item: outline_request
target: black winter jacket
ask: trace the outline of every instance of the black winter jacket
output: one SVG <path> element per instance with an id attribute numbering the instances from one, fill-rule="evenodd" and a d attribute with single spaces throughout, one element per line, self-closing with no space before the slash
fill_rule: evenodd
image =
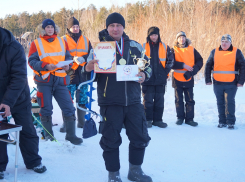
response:
<path id="1" fill-rule="evenodd" d="M 0 103 L 8 105 L 10 108 L 12 113 L 19 109 L 21 107 L 26 107 L 30 102 L 30 92 L 28 84 L 27 75 L 27 65 L 26 58 L 23 47 L 17 42 L 11 32 L 7 30 L 0 27 Z"/>
<path id="2" fill-rule="evenodd" d="M 88 80 L 91 77 L 87 77 L 88 75 L 86 74 L 84 74 L 80 71 L 82 71 L 82 66 L 79 66 L 75 71 L 75 73 L 70 76 L 70 84 L 79 84 L 83 82 Z M 70 29 L 67 29 L 67 35 L 68 35 L 73 38 L 73 39 L 76 43 L 80 37 L 82 32 L 81 31 L 80 29 L 79 33 L 73 33 L 68 30 Z M 92 48 L 90 41 L 89 42 L 89 45 L 88 54 Z M 89 54 L 82 56 L 86 61 Z"/>
<path id="3" fill-rule="evenodd" d="M 138 103 L 141 103 L 141 88 L 139 83 L 135 81 L 116 81 L 116 74 L 111 73 L 107 74 L 103 73 L 104 74 L 100 73 L 96 75 L 97 86 L 98 100 L 98 106 L 105 105 L 117 105 L 126 106 Z M 135 54 L 139 59 L 143 50 L 142 46 L 138 43 L 132 40 L 130 40 L 128 36 L 123 32 L 124 43 L 124 47 L 123 58 L 127 61 L 127 65 L 134 65 L 133 59 Z M 115 41 L 108 33 L 106 29 L 99 32 L 99 37 L 100 41 Z M 151 67 L 147 67 L 144 72 L 147 80 L 151 77 Z M 117 65 L 119 65 L 119 61 L 121 57 L 117 50 L 117 54 L 116 55 Z M 145 59 L 148 60 L 148 59 L 145 55 Z"/>
<path id="4" fill-rule="evenodd" d="M 234 81 L 230 82 L 222 82 L 216 81 L 213 77 L 213 84 L 217 84 L 222 85 L 220 84 L 227 85 L 233 85 L 238 83 L 242 85 L 244 84 L 245 78 L 245 64 L 244 57 L 240 49 L 237 49 L 236 55 L 235 70 L 235 71 L 239 71 L 239 74 L 236 74 L 235 77 Z M 211 73 L 213 69 L 214 63 L 214 56 L 215 50 L 216 49 L 212 50 L 210 55 L 206 63 L 205 70 L 205 82 L 208 83 L 212 82 L 211 79 Z M 228 50 L 228 51 L 232 51 L 233 49 L 233 48 L 232 44 Z M 219 48 L 220 51 L 222 51 L 221 45 Z"/>
<path id="5" fill-rule="evenodd" d="M 156 44 L 151 41 L 149 41 L 150 47 L 150 63 L 152 67 L 152 74 L 151 78 L 147 81 L 141 84 L 144 85 L 166 85 L 166 82 L 168 74 L 170 71 L 174 63 L 174 57 L 172 52 L 168 45 L 167 48 L 167 53 L 165 69 L 162 65 L 159 59 L 159 54 L 158 56 L 159 50 L 159 42 L 157 43 Z"/>
<path id="6" fill-rule="evenodd" d="M 203 59 L 202 57 L 196 49 L 194 47 L 194 57 L 195 63 L 193 67 L 193 71 L 186 71 L 184 75 L 187 80 L 190 78 L 191 78 L 191 80 L 187 82 L 183 82 L 176 80 L 173 76 L 172 79 L 172 86 L 173 88 L 178 87 L 182 87 L 187 88 L 194 87 L 194 74 L 195 76 L 202 67 L 203 65 Z M 184 64 L 183 62 L 179 62 L 175 60 L 174 63 L 174 67 L 173 65 L 172 69 L 182 69 L 184 68 Z M 174 50 L 173 48 L 172 50 L 175 56 Z"/>

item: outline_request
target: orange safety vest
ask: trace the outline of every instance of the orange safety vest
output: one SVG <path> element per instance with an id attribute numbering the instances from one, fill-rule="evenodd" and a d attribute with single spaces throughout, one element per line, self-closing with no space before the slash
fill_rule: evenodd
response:
<path id="1" fill-rule="evenodd" d="M 81 57 L 88 54 L 88 50 L 89 42 L 88 38 L 82 35 L 78 40 L 77 43 L 68 35 L 66 35 L 62 37 L 67 43 L 69 47 L 70 51 L 70 53 L 73 57 L 76 56 Z M 77 69 L 79 65 L 76 63 L 74 63 L 72 67 L 73 70 L 76 70 Z M 86 62 L 85 62 L 81 64 L 80 65 L 80 66 L 84 66 Z"/>
<path id="2" fill-rule="evenodd" d="M 65 61 L 65 42 L 60 37 L 56 37 L 53 42 L 49 42 L 42 38 L 37 38 L 34 42 L 36 46 L 38 53 L 40 61 L 46 62 L 47 63 L 56 65 L 57 64 L 62 61 Z M 55 70 L 49 71 L 40 71 L 41 74 L 44 80 L 45 79 L 49 76 L 50 73 L 56 76 L 63 77 L 64 77 L 67 75 L 65 71 L 60 69 L 61 68 L 56 68 Z M 34 73 L 38 75 L 40 73 L 34 70 Z"/>
<path id="3" fill-rule="evenodd" d="M 235 47 L 234 46 L 232 51 L 219 51 L 219 48 L 216 48 L 214 55 L 214 64 L 213 73 L 213 77 L 216 81 L 225 82 L 230 82 L 234 81 L 235 77 L 235 74 L 238 74 L 238 71 L 235 71 L 235 67 L 236 57 L 237 48 Z"/>
<path id="4" fill-rule="evenodd" d="M 158 56 L 163 67 L 165 68 L 166 61 L 167 51 L 167 47 L 162 41 L 161 43 L 160 41 L 159 46 Z M 150 58 L 150 45 L 149 43 L 145 43 L 141 46 L 144 47 L 142 48 L 146 50 L 145 55 Z"/>
<path id="5" fill-rule="evenodd" d="M 179 62 L 182 62 L 187 65 L 193 67 L 195 63 L 194 52 L 194 48 L 192 46 L 184 47 L 186 48 L 181 48 L 174 46 L 175 54 L 175 60 Z M 188 70 L 184 69 L 175 69 L 173 75 L 175 79 L 182 82 L 186 82 L 191 80 L 191 78 L 187 80 L 184 77 L 184 73 Z"/>

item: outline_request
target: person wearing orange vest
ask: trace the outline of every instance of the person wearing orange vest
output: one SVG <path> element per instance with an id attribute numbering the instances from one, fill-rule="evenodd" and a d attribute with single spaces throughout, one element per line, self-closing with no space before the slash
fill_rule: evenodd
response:
<path id="1" fill-rule="evenodd" d="M 193 97 L 194 77 L 203 66 L 203 59 L 199 53 L 195 48 L 191 46 L 191 42 L 186 36 L 185 32 L 181 31 L 176 35 L 176 38 L 173 49 L 175 60 L 173 68 L 174 70 L 172 81 L 174 81 L 172 85 L 175 91 L 175 101 L 177 117 L 176 125 L 182 125 L 185 120 L 186 125 L 187 124 L 191 126 L 196 126 L 199 124 L 194 121 L 194 108 L 195 102 Z M 185 97 L 185 106 L 184 108 L 183 93 Z"/>
<path id="2" fill-rule="evenodd" d="M 68 20 L 67 31 L 66 35 L 61 38 L 66 41 L 68 45 L 70 54 L 77 61 L 72 65 L 72 70 L 74 70 L 74 72 L 71 76 L 71 80 L 68 86 L 67 86 L 72 98 L 73 101 L 74 99 L 75 91 L 76 91 L 80 83 L 81 83 L 88 80 L 87 75 L 88 74 L 83 74 L 81 73 L 82 67 L 85 63 L 89 54 L 89 53 L 92 48 L 91 44 L 88 38 L 83 35 L 80 29 L 78 20 L 76 18 L 72 17 Z M 89 101 L 88 100 L 86 93 L 88 92 L 88 84 L 84 85 L 79 89 L 81 90 L 80 95 L 79 106 L 86 109 L 86 108 L 85 104 Z M 79 109 L 77 109 L 77 116 L 78 122 L 77 127 L 79 128 L 83 128 L 85 120 L 84 116 L 85 116 L 86 112 Z M 65 124 L 64 122 L 61 128 L 60 127 L 60 132 L 65 132 L 66 130 Z"/>
<path id="3" fill-rule="evenodd" d="M 238 87 L 242 87 L 244 83 L 245 79 L 245 64 L 244 57 L 240 49 L 233 47 L 232 42 L 232 37 L 228 34 L 224 34 L 221 39 L 221 46 L 211 51 L 211 53 L 206 63 L 205 72 L 205 79 L 206 85 L 212 85 L 211 75 L 213 72 L 213 86 L 214 92 L 216 96 L 219 116 L 219 121 L 218 128 L 228 127 L 228 129 L 234 129 L 236 119 L 235 114 L 235 97 Z"/>
<path id="4" fill-rule="evenodd" d="M 30 48 L 28 62 L 30 66 L 34 71 L 34 80 L 37 85 L 37 100 L 40 107 L 40 117 L 42 124 L 45 129 L 45 140 L 54 140 L 52 128 L 52 113 L 53 108 L 52 103 L 52 97 L 54 96 L 61 109 L 63 113 L 66 124 L 66 139 L 75 145 L 79 145 L 83 142 L 81 138 L 78 138 L 75 134 L 75 110 L 66 85 L 70 84 L 70 76 L 65 72 L 69 71 L 69 64 L 62 67 L 57 67 L 56 65 L 61 62 L 70 60 L 72 58 L 69 52 L 66 42 L 56 35 L 59 33 L 59 29 L 57 25 L 55 25 L 54 21 L 50 19 L 45 19 L 39 27 L 40 34 L 40 38 L 33 41 Z"/>
<path id="5" fill-rule="evenodd" d="M 173 55 L 168 45 L 162 42 L 160 36 L 160 31 L 158 27 L 152 26 L 148 30 L 147 42 L 142 45 L 145 50 L 145 54 L 150 58 L 150 63 L 152 67 L 152 75 L 149 80 L 142 83 L 142 88 L 143 100 L 148 128 L 152 127 L 152 125 L 157 126 L 161 128 L 166 128 L 168 123 L 163 122 L 162 118 L 164 109 L 164 97 L 167 77 L 173 65 L 174 61 Z"/>

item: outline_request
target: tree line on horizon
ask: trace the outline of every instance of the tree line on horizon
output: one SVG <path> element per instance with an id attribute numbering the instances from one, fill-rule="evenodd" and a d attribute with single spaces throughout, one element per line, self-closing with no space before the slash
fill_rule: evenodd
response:
<path id="1" fill-rule="evenodd" d="M 244 34 L 245 28 L 245 18 L 244 14 L 245 10 L 245 0 L 225 0 L 227 1 L 215 0 L 210 1 L 206 0 L 185 0 L 181 1 L 155 0 L 149 0 L 145 2 L 128 3 L 123 7 L 113 5 L 108 9 L 104 7 L 98 9 L 92 4 L 85 8 L 78 10 L 70 10 L 65 8 L 65 7 L 54 13 L 41 11 L 37 13 L 30 14 L 26 11 L 18 14 L 6 15 L 4 19 L 0 19 L 0 26 L 10 30 L 15 37 L 20 37 L 27 31 L 33 32 L 31 36 L 32 41 L 39 36 L 37 29 L 37 26 L 42 23 L 43 20 L 47 18 L 53 19 L 56 24 L 61 28 L 60 36 L 65 34 L 68 19 L 73 16 L 79 20 L 80 25 L 83 35 L 87 36 L 91 42 L 98 42 L 98 32 L 105 28 L 105 21 L 107 16 L 113 12 L 120 12 L 124 17 L 126 22 L 125 33 L 129 35 L 130 38 L 137 41 L 142 44 L 146 41 L 148 27 L 155 26 L 160 27 L 160 32 L 161 40 L 172 47 L 175 39 L 176 34 L 180 31 L 186 32 L 187 37 L 192 41 L 192 45 L 197 49 L 206 61 L 210 53 L 210 51 L 220 45 L 220 40 L 222 35 L 227 33 L 231 35 L 233 45 L 241 49 L 244 54 L 245 52 L 245 38 Z"/>

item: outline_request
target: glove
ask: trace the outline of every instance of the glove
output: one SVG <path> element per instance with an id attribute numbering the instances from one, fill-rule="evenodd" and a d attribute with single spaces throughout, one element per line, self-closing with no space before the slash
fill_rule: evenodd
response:
<path id="1" fill-rule="evenodd" d="M 187 80 L 189 80 L 192 76 L 192 72 L 188 71 L 187 70 L 184 74 L 184 78 Z"/>
<path id="2" fill-rule="evenodd" d="M 85 63 L 85 59 L 82 57 L 74 56 L 73 61 L 79 65 L 83 63 L 84 61 Z"/>
<path id="3" fill-rule="evenodd" d="M 70 76 L 71 75 L 75 73 L 75 72 L 71 67 L 67 72 L 66 70 L 66 74 Z"/>

